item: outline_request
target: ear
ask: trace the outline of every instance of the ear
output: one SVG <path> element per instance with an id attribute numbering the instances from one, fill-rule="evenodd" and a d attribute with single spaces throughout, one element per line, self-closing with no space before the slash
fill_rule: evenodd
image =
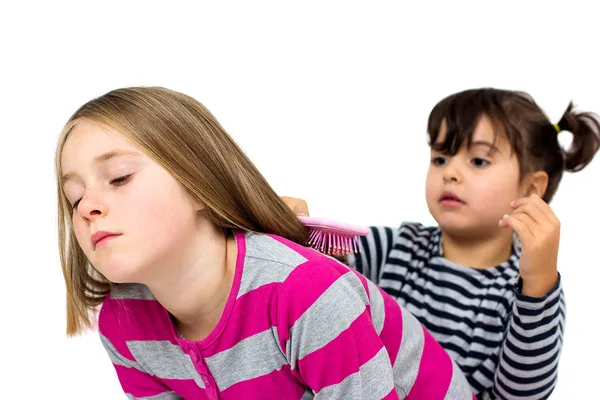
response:
<path id="1" fill-rule="evenodd" d="M 547 189 L 549 178 L 547 173 L 544 171 L 537 171 L 532 173 L 523 181 L 522 186 L 523 192 L 526 197 L 536 194 L 542 199 Z"/>

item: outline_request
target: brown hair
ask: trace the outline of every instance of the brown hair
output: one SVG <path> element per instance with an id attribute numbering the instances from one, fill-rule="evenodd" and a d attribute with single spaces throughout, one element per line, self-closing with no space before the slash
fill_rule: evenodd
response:
<path id="1" fill-rule="evenodd" d="M 429 144 L 435 149 L 450 155 L 455 155 L 465 143 L 468 148 L 471 144 L 474 131 L 481 117 L 488 116 L 495 128 L 495 135 L 502 134 L 508 139 L 519 161 L 521 179 L 531 172 L 538 171 L 545 171 L 549 178 L 548 186 L 543 198 L 546 202 L 550 202 L 556 192 L 564 171 L 574 172 L 582 170 L 593 158 L 600 147 L 600 120 L 597 114 L 586 112 L 576 112 L 571 102 L 557 125 L 553 125 L 531 96 L 524 92 L 503 90 L 491 88 L 481 88 L 463 91 L 448 96 L 435 105 L 429 116 L 428 127 Z M 565 150 L 558 143 L 558 131 L 571 131 L 573 139 L 569 149 Z M 437 143 L 442 122 L 446 122 L 447 134 L 443 142 Z"/>
<path id="2" fill-rule="evenodd" d="M 62 267 L 67 290 L 67 335 L 73 335 L 92 327 L 91 314 L 109 293 L 113 284 L 92 267 L 76 241 L 72 224 L 72 210 L 64 193 L 60 180 L 62 175 L 60 161 L 63 147 L 69 133 L 78 122 L 84 119 L 109 128 L 121 134 L 127 140 L 163 167 L 205 206 L 206 215 L 212 223 L 226 232 L 232 229 L 275 234 L 304 245 L 308 238 L 308 230 L 280 198 L 249 159 L 204 106 L 189 96 L 163 88 L 151 87 L 136 87 L 115 90 L 88 102 L 78 109 L 67 122 L 58 141 L 55 164 L 57 177 L 59 246 Z"/>

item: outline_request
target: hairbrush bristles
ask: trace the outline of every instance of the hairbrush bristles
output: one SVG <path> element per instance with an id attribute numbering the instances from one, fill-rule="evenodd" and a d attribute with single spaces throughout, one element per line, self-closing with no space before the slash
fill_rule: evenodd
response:
<path id="1" fill-rule="evenodd" d="M 330 254 L 336 256 L 343 256 L 352 253 L 358 253 L 358 237 L 352 236 L 341 235 L 338 233 L 328 232 L 316 229 L 311 229 L 308 245 L 323 253 Z"/>
<path id="2" fill-rule="evenodd" d="M 307 244 L 320 252 L 334 256 L 345 256 L 349 254 L 359 252 L 359 237 L 367 235 L 369 230 L 365 227 L 357 226 L 326 219 L 306 217 L 299 217 L 302 223 L 309 228 L 309 239 Z"/>

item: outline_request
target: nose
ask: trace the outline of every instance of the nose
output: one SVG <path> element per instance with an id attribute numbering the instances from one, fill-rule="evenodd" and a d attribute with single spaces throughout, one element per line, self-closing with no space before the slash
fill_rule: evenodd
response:
<path id="1" fill-rule="evenodd" d="M 462 176 L 457 164 L 459 164 L 450 158 L 445 166 L 443 170 L 443 178 L 445 183 L 462 183 Z"/>
<path id="2" fill-rule="evenodd" d="M 98 218 L 106 215 L 108 211 L 106 205 L 92 190 L 88 189 L 80 201 L 77 208 L 81 216 L 86 219 L 92 221 Z"/>

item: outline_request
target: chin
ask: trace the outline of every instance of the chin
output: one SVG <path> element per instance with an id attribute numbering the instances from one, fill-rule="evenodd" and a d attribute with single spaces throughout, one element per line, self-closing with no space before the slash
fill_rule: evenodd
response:
<path id="1" fill-rule="evenodd" d="M 433 217 L 442 230 L 448 233 L 454 233 L 463 234 L 470 231 L 476 231 L 482 228 L 482 224 L 473 218 L 470 218 L 464 215 L 460 215 L 445 213 L 436 213 L 432 215 Z"/>
<path id="2" fill-rule="evenodd" d="M 453 236 L 460 237 L 478 237 L 490 235 L 501 230 L 497 223 L 486 223 L 482 221 L 454 221 L 442 218 L 441 220 L 436 220 L 442 231 Z"/>
<path id="3" fill-rule="evenodd" d="M 115 260 L 110 260 L 113 262 L 106 262 L 98 263 L 98 267 L 94 266 L 105 278 L 112 282 L 117 284 L 124 283 L 136 283 L 140 282 L 141 268 L 137 268 L 132 262 L 118 262 Z"/>

